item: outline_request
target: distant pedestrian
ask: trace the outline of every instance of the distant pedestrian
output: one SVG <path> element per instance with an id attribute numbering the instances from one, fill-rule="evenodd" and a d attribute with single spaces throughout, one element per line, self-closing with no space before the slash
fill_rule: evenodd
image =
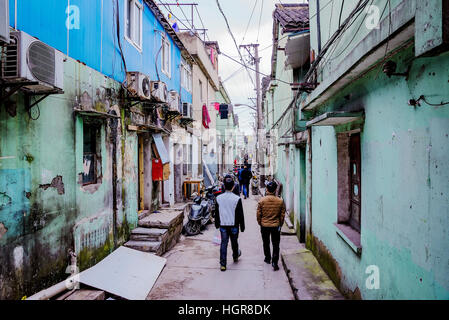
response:
<path id="1" fill-rule="evenodd" d="M 242 193 L 243 189 L 242 178 L 243 166 L 238 170 L 238 172 L 237 176 L 240 188 L 240 194 Z"/>
<path id="2" fill-rule="evenodd" d="M 241 198 L 232 192 L 232 191 L 235 186 L 235 180 L 230 176 L 226 176 L 224 180 L 225 192 L 217 197 L 217 203 L 215 209 L 215 225 L 217 229 L 220 228 L 221 237 L 220 258 L 220 271 L 226 271 L 227 259 L 227 250 L 229 239 L 231 239 L 231 244 L 234 262 L 237 262 L 241 254 L 241 250 L 239 250 L 238 242 L 239 226 L 241 232 L 244 232 L 245 228 L 243 208 Z"/>
<path id="3" fill-rule="evenodd" d="M 241 173 L 241 184 L 243 188 L 244 199 L 245 198 L 246 200 L 249 196 L 249 188 L 250 182 L 252 178 L 252 174 L 251 170 L 249 170 L 247 166 L 244 166 L 244 168 Z"/>
<path id="4" fill-rule="evenodd" d="M 278 265 L 280 248 L 280 238 L 281 228 L 284 222 L 286 208 L 284 202 L 281 198 L 274 196 L 277 186 L 276 182 L 272 181 L 267 184 L 266 196 L 259 201 L 257 209 L 257 219 L 258 223 L 261 227 L 261 232 L 263 243 L 263 247 L 265 258 L 264 262 L 268 264 L 272 263 L 272 266 L 275 271 L 279 269 Z M 270 246 L 270 236 L 273 249 L 273 255 L 271 255 Z"/>

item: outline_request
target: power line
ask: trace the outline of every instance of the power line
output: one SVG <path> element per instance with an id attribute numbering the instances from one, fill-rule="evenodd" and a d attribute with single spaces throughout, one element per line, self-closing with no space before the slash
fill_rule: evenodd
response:
<path id="1" fill-rule="evenodd" d="M 261 3 L 261 8 L 259 20 L 258 32 L 257 37 L 256 43 L 258 43 L 260 31 L 261 22 L 263 11 L 263 0 Z"/>
<path id="2" fill-rule="evenodd" d="M 222 80 L 222 84 L 223 83 L 229 80 L 237 74 L 242 70 L 243 70 L 244 66 L 242 66 L 239 68 L 228 77 L 224 80 Z"/>
<path id="3" fill-rule="evenodd" d="M 249 75 L 249 72 L 246 64 L 241 53 L 234 36 L 231 29 L 228 21 L 227 18 L 220 5 L 219 0 L 216 0 L 217 5 L 219 10 L 223 17 L 225 21 L 227 28 L 228 31 L 231 36 L 237 51 L 238 51 L 240 58 L 240 59 L 247 70 L 247 71 Z M 250 76 L 253 85 L 255 85 L 254 82 Z"/>
<path id="4" fill-rule="evenodd" d="M 252 71 L 256 72 L 256 70 L 237 60 L 232 57 L 233 56 L 228 55 L 222 51 L 221 52 L 220 54 L 227 58 L 244 67 Z M 182 25 L 188 29 L 190 29 L 189 27 L 172 12 L 172 10 L 163 3 L 161 3 L 166 9 L 166 10 L 172 14 L 174 18 L 180 21 Z M 191 30 L 194 36 L 195 36 L 203 42 L 203 39 L 200 38 L 199 35 L 194 32 L 194 30 Z M 282 80 L 274 78 L 273 80 L 285 83 L 290 85 L 290 83 Z M 268 75 L 261 72 L 257 72 L 263 76 L 267 77 Z M 250 75 L 248 71 L 248 74 L 252 80 L 251 76 Z M 238 50 L 240 54 L 239 56 L 241 56 L 241 54 L 239 50 Z"/>
<path id="5" fill-rule="evenodd" d="M 243 38 L 241 42 L 242 45 L 244 41 L 249 27 L 251 21 L 256 7 L 257 6 L 258 0 L 255 0 L 255 1 L 250 17 L 244 34 Z"/>

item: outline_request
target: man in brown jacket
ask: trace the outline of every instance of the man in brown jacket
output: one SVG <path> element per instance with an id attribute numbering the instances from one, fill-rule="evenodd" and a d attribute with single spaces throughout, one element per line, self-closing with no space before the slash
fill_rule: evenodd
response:
<path id="1" fill-rule="evenodd" d="M 271 180 L 266 187 L 267 192 L 265 197 L 264 197 L 259 201 L 257 211 L 257 220 L 261 228 L 262 239 L 265 258 L 264 262 L 268 264 L 272 263 L 273 268 L 275 271 L 279 270 L 278 263 L 279 259 L 280 231 L 284 222 L 285 212 L 285 206 L 284 201 L 280 198 L 275 196 L 275 192 L 277 188 L 277 183 Z M 270 235 L 273 248 L 273 254 L 271 257 L 270 246 Z"/>

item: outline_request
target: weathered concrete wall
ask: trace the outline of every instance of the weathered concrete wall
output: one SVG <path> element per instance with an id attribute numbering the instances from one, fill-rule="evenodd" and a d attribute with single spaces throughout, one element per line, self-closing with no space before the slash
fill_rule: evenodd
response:
<path id="1" fill-rule="evenodd" d="M 410 63 L 411 70 L 408 82 L 404 77 L 393 77 L 389 79 L 377 68 L 362 79 L 348 86 L 319 110 L 320 114 L 326 110 L 361 109 L 365 111 L 365 121 L 361 135 L 362 169 L 361 257 L 357 256 L 351 248 L 336 232 L 338 193 L 337 180 L 337 143 L 336 132 L 333 127 L 316 127 L 312 129 L 312 179 L 306 183 L 312 186 L 312 195 L 309 191 L 306 197 L 312 196 L 312 227 L 313 237 L 309 237 L 308 246 L 313 249 L 323 265 L 344 292 L 350 296 L 366 299 L 449 299 L 449 252 L 447 248 L 449 233 L 449 107 L 432 107 L 423 102 L 421 107 L 408 106 L 408 100 L 424 95 L 431 102 L 449 101 L 449 52 L 437 57 L 415 59 L 413 46 L 392 57 L 398 64 L 398 70 L 405 70 Z M 365 272 L 369 265 L 378 265 L 380 273 L 380 288 L 369 290 L 365 284 L 368 276 Z"/>
<path id="2" fill-rule="evenodd" d="M 81 116 L 74 113 L 73 108 L 81 105 L 85 108 L 105 112 L 113 109 L 120 115 L 117 96 L 120 86 L 114 81 L 70 58 L 64 64 L 64 95 L 52 95 L 31 109 L 31 116 L 37 120 L 31 120 L 25 109 L 23 94 L 11 96 L 8 110 L 2 106 L 0 112 L 0 298 L 17 299 L 54 284 L 68 276 L 65 271 L 70 261 L 69 250 L 73 250 L 78 256 L 79 266 L 83 269 L 97 262 L 113 250 L 114 238 L 118 244 L 126 240 L 129 229 L 137 224 L 137 177 L 136 172 L 137 156 L 135 138 L 122 129 L 122 124 L 119 118 L 117 144 L 117 208 L 115 229 L 113 225 L 112 190 L 112 149 L 110 120 L 102 120 L 100 131 L 101 168 L 97 184 L 83 187 L 80 183 L 80 175 L 83 171 L 83 121 Z M 107 94 L 105 87 L 111 89 Z"/>

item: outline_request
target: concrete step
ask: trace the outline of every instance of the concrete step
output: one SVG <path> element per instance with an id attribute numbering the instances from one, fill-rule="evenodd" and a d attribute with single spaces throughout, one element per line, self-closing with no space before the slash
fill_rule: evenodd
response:
<path id="1" fill-rule="evenodd" d="M 287 217 L 286 216 L 285 221 L 281 229 L 281 235 L 288 236 L 296 236 L 296 233 L 294 229 L 293 228 L 289 228 L 288 224 L 285 222 L 290 219 Z"/>
<path id="2" fill-rule="evenodd" d="M 126 246 L 126 247 L 145 252 L 152 252 L 158 254 L 161 246 L 161 242 L 157 241 L 142 241 L 130 240 L 123 245 Z"/>
<path id="3" fill-rule="evenodd" d="M 161 242 L 163 237 L 168 231 L 167 229 L 151 228 L 145 228 L 139 227 L 131 231 L 131 235 L 130 239 L 132 240 L 143 241 L 157 241 Z"/>
<path id="4" fill-rule="evenodd" d="M 183 221 L 184 215 L 184 211 L 176 210 L 162 210 L 158 212 L 154 212 L 148 216 L 144 218 L 139 220 L 138 224 L 140 227 L 149 228 L 171 229 L 175 227 Z"/>
<path id="5" fill-rule="evenodd" d="M 329 277 L 324 271 L 312 253 L 312 252 L 306 249 L 301 249 L 299 250 L 289 250 L 281 252 L 281 259 L 290 282 L 292 289 L 297 300 L 343 300 L 344 296 L 339 291 Z"/>
<path id="6" fill-rule="evenodd" d="M 105 300 L 105 292 L 100 290 L 94 290 L 80 289 L 82 290 L 77 290 L 73 293 L 64 299 L 67 300 Z"/>
<path id="7" fill-rule="evenodd" d="M 292 221 L 290 219 L 290 214 L 287 212 L 286 211 L 285 222 L 286 223 L 288 228 L 290 229 L 294 229 L 294 227 Z"/>

